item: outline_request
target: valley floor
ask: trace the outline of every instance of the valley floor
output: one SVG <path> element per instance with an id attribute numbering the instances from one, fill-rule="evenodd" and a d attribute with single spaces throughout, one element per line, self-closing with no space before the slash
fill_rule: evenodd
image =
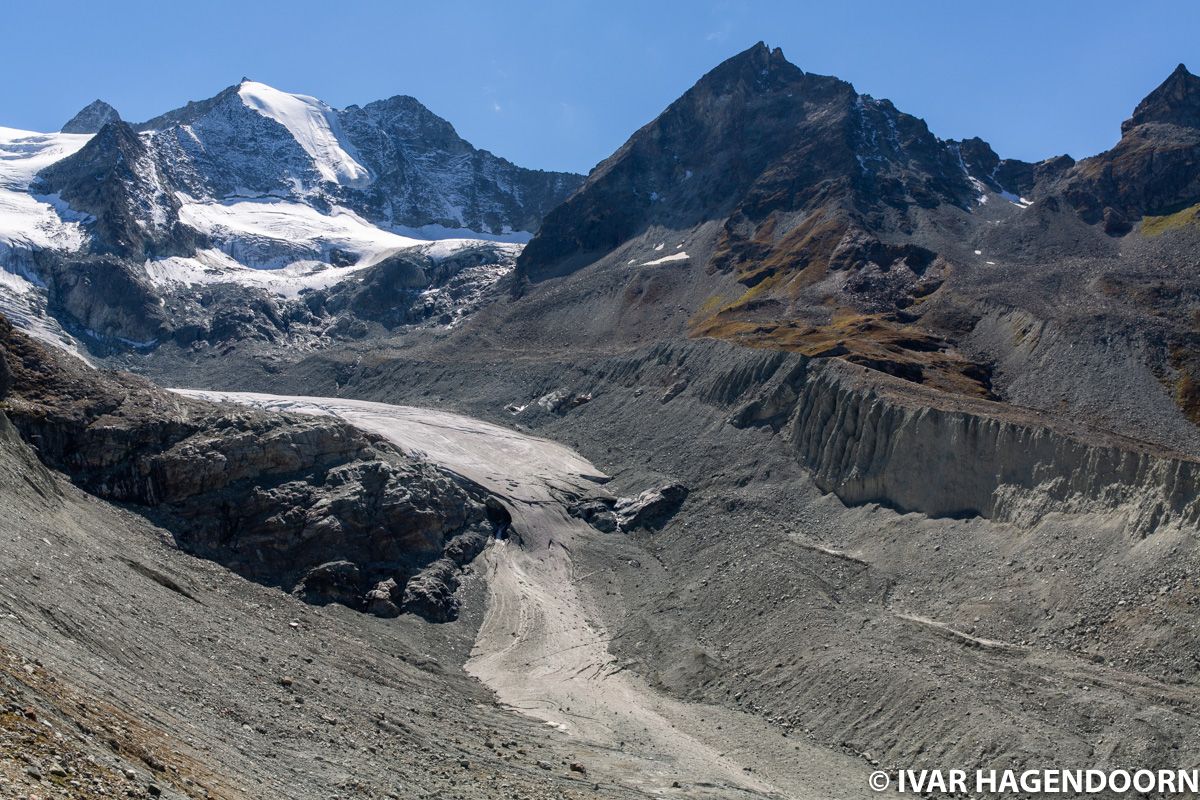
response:
<path id="1" fill-rule="evenodd" d="M 60 785 L 62 796 L 113 796 L 69 781 L 150 795 L 241 798 L 581 798 L 586 797 L 813 798 L 862 796 L 872 769 L 1109 765 L 1183 766 L 1198 747 L 1194 607 L 1200 599 L 1195 536 L 1183 526 L 1165 526 L 1144 538 L 1132 536 L 1121 513 L 1077 509 L 1020 525 L 980 518 L 948 519 L 844 502 L 819 490 L 778 431 L 729 425 L 742 385 L 757 385 L 755 353 L 688 343 L 566 362 L 478 353 L 446 360 L 413 351 L 372 361 L 311 362 L 258 376 L 255 388 L 281 395 L 191 393 L 293 412 L 336 414 L 481 485 L 505 501 L 516 536 L 493 544 L 467 570 L 461 619 L 437 626 L 407 616 L 383 621 L 334 605 L 317 608 L 176 551 L 166 531 L 87 495 L 42 468 L 11 432 L 0 450 L 0 529 L 7 558 L 0 568 L 0 638 L 8 660 L 0 679 L 0 788 L 20 796 Z M 633 495 L 672 479 L 692 489 L 681 510 L 660 531 L 602 534 L 565 513 L 571 501 L 607 493 Z M 556 413 L 540 407 L 536 399 L 559 389 L 592 399 Z M 347 393 L 381 402 L 293 395 L 301 387 L 316 394 Z"/>
<path id="2" fill-rule="evenodd" d="M 802 740 L 788 740 L 760 718 L 714 706 L 681 701 L 650 688 L 640 676 L 625 669 L 609 651 L 610 637 L 589 601 L 571 554 L 579 547 L 605 547 L 605 535 L 566 513 L 565 502 L 597 494 L 605 477 L 588 462 L 560 445 L 466 417 L 423 409 L 333 398 L 310 398 L 194 391 L 185 393 L 202 399 L 246 403 L 263 409 L 336 415 L 478 483 L 503 499 L 513 516 L 513 537 L 493 543 L 482 560 L 487 589 L 486 612 L 465 669 L 493 691 L 504 705 L 546 723 L 593 752 L 583 770 L 651 794 L 703 798 L 771 797 L 810 798 L 868 796 L 865 768 L 861 761 Z"/>

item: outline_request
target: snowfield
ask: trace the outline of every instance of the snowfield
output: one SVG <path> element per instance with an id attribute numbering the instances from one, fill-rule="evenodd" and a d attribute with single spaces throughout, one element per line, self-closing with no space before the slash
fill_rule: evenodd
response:
<path id="1" fill-rule="evenodd" d="M 269 270 L 279 269 L 299 261 L 329 261 L 336 251 L 355 256 L 359 267 L 369 266 L 402 249 L 423 244 L 421 240 L 390 233 L 380 229 L 348 210 L 335 207 L 329 215 L 305 204 L 275 199 L 260 199 L 219 202 L 200 202 L 180 194 L 183 205 L 180 211 L 180 221 L 212 238 L 222 250 L 243 266 Z"/>
<path id="2" fill-rule="evenodd" d="M 29 187 L 38 171 L 75 153 L 92 138 L 86 134 L 40 133 L 0 127 L 0 263 L 6 263 L 5 252 L 11 249 L 54 249 L 73 250 L 82 246 L 85 236 L 80 223 L 86 220 L 86 216 L 74 212 L 55 196 L 35 196 L 29 193 Z"/>
<path id="3" fill-rule="evenodd" d="M 29 193 L 29 187 L 38 171 L 78 151 L 92 136 L 84 134 L 42 133 L 0 127 L 0 311 L 16 325 L 37 339 L 66 351 L 84 360 L 76 341 L 47 313 L 43 286 L 31 267 L 31 251 L 42 249 L 77 250 L 83 246 L 86 235 L 81 225 L 88 217 L 73 211 L 56 196 L 36 196 Z"/>
<path id="4" fill-rule="evenodd" d="M 290 132 L 300 146 L 312 157 L 316 167 L 325 180 L 347 186 L 362 187 L 371 183 L 370 171 L 356 160 L 353 148 L 342 134 L 339 121 L 333 108 L 313 97 L 283 92 L 267 85 L 252 81 L 244 81 L 237 92 L 245 105 L 263 115 L 280 123 Z"/>
<path id="5" fill-rule="evenodd" d="M 330 215 L 300 203 L 271 199 L 241 200 L 226 202 L 200 202 L 182 195 L 181 221 L 210 237 L 217 249 L 199 250 L 194 258 L 174 257 L 148 260 L 145 265 L 147 276 L 157 285 L 173 284 L 192 285 L 234 283 L 261 288 L 285 297 L 296 297 L 304 289 L 325 288 L 402 251 L 415 249 L 434 260 L 448 257 L 480 242 L 479 238 L 427 239 L 408 237 L 382 230 L 347 209 L 335 207 Z M 523 245 L 502 245 L 515 258 Z M 340 260 L 353 262 L 340 267 L 332 265 Z"/>

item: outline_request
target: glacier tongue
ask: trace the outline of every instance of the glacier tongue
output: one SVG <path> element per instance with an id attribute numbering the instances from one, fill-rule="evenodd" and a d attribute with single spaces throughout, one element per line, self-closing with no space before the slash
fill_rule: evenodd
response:
<path id="1" fill-rule="evenodd" d="M 358 162 L 353 154 L 353 147 L 344 139 L 336 112 L 330 107 L 314 97 L 283 92 L 265 84 L 245 80 L 239 87 L 239 95 L 246 106 L 284 126 L 311 157 L 323 178 L 333 183 L 360 188 L 370 183 L 371 177 L 369 170 Z"/>

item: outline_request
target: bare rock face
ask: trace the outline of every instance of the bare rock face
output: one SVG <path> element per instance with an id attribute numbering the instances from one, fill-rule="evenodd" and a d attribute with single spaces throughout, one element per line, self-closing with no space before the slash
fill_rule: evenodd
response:
<path id="1" fill-rule="evenodd" d="M 143 272 L 128 267 L 127 263 L 112 255 L 96 255 L 65 258 L 44 258 L 42 273 L 46 284 L 48 306 L 60 321 L 77 330 L 86 330 L 99 339 L 118 342 L 124 346 L 142 347 L 151 346 L 170 332 L 175 322 L 172 318 Z"/>
<path id="2" fill-rule="evenodd" d="M 847 81 L 805 72 L 785 59 L 783 52 L 761 42 L 717 66 L 591 172 L 581 189 L 552 211 L 519 260 L 519 276 L 533 283 L 570 272 L 654 225 L 681 229 L 708 219 L 726 219 L 723 266 L 748 270 L 750 261 L 761 262 L 788 244 L 785 234 L 797 224 L 790 214 L 836 215 L 848 223 L 859 212 L 967 204 L 976 194 L 956 144 L 936 139 L 922 120 L 897 110 L 890 102 L 858 94 Z"/>
<path id="3" fill-rule="evenodd" d="M 376 596 L 381 584 L 393 582 L 392 596 L 406 597 L 408 581 L 420 576 L 411 599 L 395 605 L 431 619 L 448 620 L 457 617 L 456 572 L 482 550 L 490 530 L 480 488 L 429 464 L 406 457 L 384 442 L 335 419 L 264 413 L 226 407 L 173 395 L 131 375 L 95 372 L 44 349 L 0 319 L 0 375 L 5 376 L 4 410 L 47 466 L 67 473 L 81 487 L 105 499 L 131 504 L 173 532 L 181 548 L 222 563 L 249 578 L 293 592 L 313 603 L 335 602 L 388 615 L 392 610 Z"/>

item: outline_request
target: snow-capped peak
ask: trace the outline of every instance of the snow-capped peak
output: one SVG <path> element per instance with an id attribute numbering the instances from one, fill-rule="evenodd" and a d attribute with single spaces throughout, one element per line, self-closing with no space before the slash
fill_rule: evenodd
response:
<path id="1" fill-rule="evenodd" d="M 297 142 L 312 158 L 317 169 L 326 180 L 348 186 L 362 187 L 371 181 L 369 170 L 357 161 L 353 148 L 342 134 L 341 127 L 335 110 L 314 97 L 283 92 L 262 83 L 246 80 L 239 85 L 238 94 L 245 105 L 262 115 L 278 122 L 290 132 Z"/>

